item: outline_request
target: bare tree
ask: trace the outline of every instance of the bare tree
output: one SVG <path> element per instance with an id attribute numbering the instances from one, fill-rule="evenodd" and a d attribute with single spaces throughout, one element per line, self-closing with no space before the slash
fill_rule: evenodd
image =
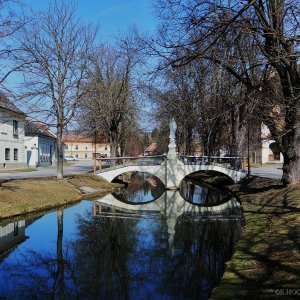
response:
<path id="1" fill-rule="evenodd" d="M 18 71 L 23 67 L 23 63 L 19 64 L 15 59 L 15 56 L 18 50 L 17 46 L 14 42 L 14 37 L 18 32 L 26 23 L 27 21 L 23 14 L 22 9 L 21 3 L 16 0 L 0 0 L 0 40 L 1 44 L 0 49 L 0 84 L 1 88 L 6 90 L 8 86 L 4 85 L 9 76 L 14 72 Z"/>
<path id="2" fill-rule="evenodd" d="M 136 104 L 133 91 L 132 78 L 132 74 L 133 68 L 136 62 L 134 56 L 125 41 L 123 51 L 119 51 L 110 47 L 100 46 L 91 57 L 88 72 L 89 80 L 86 88 L 88 92 L 84 105 L 82 107 L 83 114 L 86 121 L 94 124 L 95 129 L 109 140 L 111 147 L 111 157 L 115 157 L 119 155 L 118 150 L 120 146 L 124 145 L 124 135 L 126 135 L 126 125 L 135 120 L 136 112 Z"/>
<path id="3" fill-rule="evenodd" d="M 47 11 L 41 12 L 35 20 L 19 35 L 19 39 L 21 46 L 21 56 L 18 58 L 28 66 L 23 69 L 24 74 L 21 89 L 22 95 L 27 101 L 29 113 L 38 115 L 38 118 L 44 117 L 44 121 L 51 125 L 55 126 L 57 130 L 57 179 L 63 178 L 63 143 L 62 138 L 63 132 L 66 126 L 72 119 L 76 109 L 84 94 L 83 83 L 85 79 L 85 67 L 88 55 L 95 37 L 96 30 L 90 26 L 84 26 L 76 17 L 74 8 L 65 4 L 54 1 Z"/>
<path id="4" fill-rule="evenodd" d="M 239 82 L 243 84 L 246 90 L 247 100 L 247 115 L 255 118 L 259 117 L 268 125 L 273 137 L 278 143 L 284 158 L 283 175 L 283 183 L 295 184 L 300 182 L 300 74 L 298 65 L 299 61 L 299 33 L 300 27 L 299 0 L 273 0 L 223 1 L 219 0 L 201 1 L 172 0 L 166 1 L 162 0 L 158 2 L 158 11 L 164 20 L 157 41 L 158 48 L 152 45 L 153 53 L 158 53 L 165 58 L 163 67 L 169 64 L 176 68 L 196 60 L 207 60 L 222 67 Z M 278 83 L 274 89 L 274 80 Z"/>

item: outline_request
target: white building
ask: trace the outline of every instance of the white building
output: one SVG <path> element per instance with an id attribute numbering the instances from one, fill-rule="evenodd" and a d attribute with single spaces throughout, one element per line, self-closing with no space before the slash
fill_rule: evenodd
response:
<path id="1" fill-rule="evenodd" d="M 261 137 L 262 141 L 261 148 L 261 162 L 262 164 L 267 163 L 283 163 L 283 155 L 281 154 L 277 143 L 272 139 L 271 134 L 268 128 L 265 124 L 262 123 L 261 128 Z"/>
<path id="2" fill-rule="evenodd" d="M 56 136 L 49 128 L 45 123 L 39 122 L 25 121 L 25 140 L 26 160 L 29 167 L 33 167 L 46 166 L 52 165 L 55 161 L 55 146 Z"/>
<path id="3" fill-rule="evenodd" d="M 26 240 L 25 232 L 25 228 L 26 224 L 25 220 L 21 220 L 19 221 L 15 221 L 15 222 L 0 226 L 0 263 L 3 258 L 8 254 L 9 254 L 9 250 Z"/>
<path id="4" fill-rule="evenodd" d="M 24 141 L 24 130 L 25 114 L 20 110 L 13 104 L 2 94 L 0 94 L 0 169 L 5 168 L 21 168 L 26 167 Z"/>

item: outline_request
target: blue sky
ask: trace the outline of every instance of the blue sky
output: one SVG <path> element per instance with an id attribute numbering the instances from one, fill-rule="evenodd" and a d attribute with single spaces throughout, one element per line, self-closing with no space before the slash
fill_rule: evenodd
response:
<path id="1" fill-rule="evenodd" d="M 135 25 L 143 32 L 148 32 L 150 33 L 155 31 L 156 23 L 156 19 L 153 13 L 153 0 L 77 0 L 75 2 L 78 15 L 83 22 L 89 22 L 100 25 L 100 29 L 99 36 L 102 41 L 108 41 L 115 35 L 126 32 L 131 25 Z M 48 0 L 27 0 L 23 2 L 30 5 L 34 8 L 39 9 L 45 8 L 48 4 Z M 65 0 L 68 2 L 73 3 L 74 1 Z"/>
<path id="2" fill-rule="evenodd" d="M 65 0 L 66 3 L 75 4 L 77 15 L 85 23 L 99 24 L 98 43 L 109 43 L 114 44 L 114 36 L 127 32 L 130 27 L 134 25 L 143 33 L 154 33 L 157 25 L 157 20 L 153 12 L 153 3 L 157 0 Z M 39 10 L 46 9 L 49 4 L 49 0 L 20 0 L 25 4 L 27 8 L 31 7 L 35 10 Z M 145 121 L 147 118 L 149 108 L 147 104 L 140 107 L 142 116 L 141 118 L 146 125 Z M 18 75 L 12 74 L 7 81 L 8 86 L 12 88 L 17 80 Z"/>

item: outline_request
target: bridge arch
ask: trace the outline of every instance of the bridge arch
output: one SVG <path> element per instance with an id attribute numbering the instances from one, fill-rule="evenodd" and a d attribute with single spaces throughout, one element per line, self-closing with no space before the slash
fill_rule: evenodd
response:
<path id="1" fill-rule="evenodd" d="M 179 170 L 178 171 L 176 175 L 176 185 L 179 186 L 180 182 L 187 176 L 191 174 L 203 171 L 211 171 L 223 174 L 229 177 L 232 181 L 237 182 L 238 182 L 243 179 L 246 175 L 246 173 L 240 170 L 237 170 L 220 165 L 212 164 L 185 164 L 180 161 L 176 163 L 181 167 L 177 169 Z"/>
<path id="2" fill-rule="evenodd" d="M 213 170 L 199 170 L 197 171 L 196 171 L 192 173 L 188 174 L 184 177 L 180 180 L 182 180 L 188 176 L 193 175 L 204 173 L 208 174 L 209 177 L 221 176 L 224 175 L 230 182 L 231 183 L 235 183 L 234 179 L 228 175 L 222 172 Z"/>
<path id="3" fill-rule="evenodd" d="M 131 166 L 123 166 L 107 170 L 104 169 L 102 172 L 98 173 L 100 176 L 110 182 L 115 178 L 123 173 L 135 171 L 140 172 L 152 174 L 152 175 L 157 177 L 158 178 L 166 185 L 165 166 L 163 163 L 162 165 L 144 166 L 133 165 Z"/>
<path id="4" fill-rule="evenodd" d="M 186 176 L 196 172 L 207 171 L 211 171 L 220 173 L 226 175 L 231 178 L 234 182 L 238 182 L 242 180 L 247 174 L 241 170 L 237 170 L 233 168 L 229 168 L 225 166 L 214 164 L 184 164 L 180 159 L 175 159 L 173 164 L 168 162 L 168 161 L 158 165 L 121 165 L 117 167 L 109 169 L 105 169 L 101 171 L 98 175 L 111 182 L 114 178 L 124 173 L 132 171 L 144 172 L 149 173 L 157 177 L 164 183 L 167 188 L 178 188 L 181 182 Z"/>

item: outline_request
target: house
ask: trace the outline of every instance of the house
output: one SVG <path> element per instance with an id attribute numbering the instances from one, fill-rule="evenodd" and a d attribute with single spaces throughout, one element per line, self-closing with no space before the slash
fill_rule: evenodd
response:
<path id="1" fill-rule="evenodd" d="M 262 141 L 261 148 L 261 163 L 283 163 L 283 156 L 280 152 L 278 144 L 272 139 L 271 134 L 268 128 L 265 124 L 262 123 L 261 128 L 261 137 Z"/>
<path id="2" fill-rule="evenodd" d="M 22 168 L 26 167 L 25 155 L 24 136 L 24 126 L 26 115 L 20 110 L 4 95 L 0 92 L 0 169 L 5 168 Z"/>
<path id="3" fill-rule="evenodd" d="M 26 240 L 27 238 L 25 234 L 26 221 L 25 220 L 21 220 L 10 223 L 6 225 L 1 225 L 0 228 L 0 265 L 6 257 L 10 254 L 10 250 L 15 249 L 13 248 L 17 246 Z"/>
<path id="4" fill-rule="evenodd" d="M 105 157 L 110 157 L 110 147 L 109 143 L 102 139 L 97 139 L 95 144 L 95 137 L 79 134 L 69 134 L 63 136 L 63 140 L 65 145 L 65 156 L 69 155 L 73 156 L 77 159 L 92 159 L 95 152 L 96 152 L 98 158 L 100 156 Z"/>
<path id="5" fill-rule="evenodd" d="M 45 123 L 41 122 L 25 121 L 25 151 L 26 161 L 29 167 L 33 167 L 46 166 L 52 165 L 55 161 L 55 148 L 56 136 Z"/>
<path id="6" fill-rule="evenodd" d="M 158 148 L 157 142 L 152 142 L 145 150 L 144 152 L 144 156 L 150 156 L 155 155 L 156 152 Z"/>

